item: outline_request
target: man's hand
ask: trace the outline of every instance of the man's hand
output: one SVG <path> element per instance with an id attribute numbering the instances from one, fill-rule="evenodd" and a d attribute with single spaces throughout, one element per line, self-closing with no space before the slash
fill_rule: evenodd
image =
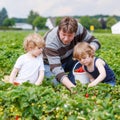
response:
<path id="1" fill-rule="evenodd" d="M 71 87 L 72 88 L 76 86 L 68 79 L 69 78 L 65 76 L 62 80 L 61 83 L 71 91 Z"/>

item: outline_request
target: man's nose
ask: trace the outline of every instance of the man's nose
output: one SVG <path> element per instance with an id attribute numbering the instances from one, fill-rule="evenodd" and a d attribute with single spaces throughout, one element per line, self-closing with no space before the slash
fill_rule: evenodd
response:
<path id="1" fill-rule="evenodd" d="M 65 41 L 68 41 L 69 39 L 68 35 L 67 37 L 66 35 L 64 38 Z"/>

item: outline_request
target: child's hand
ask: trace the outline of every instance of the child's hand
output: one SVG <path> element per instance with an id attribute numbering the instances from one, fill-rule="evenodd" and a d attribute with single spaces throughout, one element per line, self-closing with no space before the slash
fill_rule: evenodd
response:
<path id="1" fill-rule="evenodd" d="M 13 84 L 14 82 L 13 81 L 9 81 L 9 83 Z"/>
<path id="2" fill-rule="evenodd" d="M 36 82 L 35 85 L 37 85 L 37 86 L 42 84 L 42 82 Z"/>
<path id="3" fill-rule="evenodd" d="M 97 85 L 98 84 L 94 81 L 90 83 L 89 82 L 88 87 L 92 87 Z"/>
<path id="4" fill-rule="evenodd" d="M 14 84 L 14 81 L 10 80 L 9 79 L 9 83 Z"/>

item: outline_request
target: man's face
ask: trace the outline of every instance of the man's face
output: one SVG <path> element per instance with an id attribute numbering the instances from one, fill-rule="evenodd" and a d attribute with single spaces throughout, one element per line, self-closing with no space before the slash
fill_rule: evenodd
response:
<path id="1" fill-rule="evenodd" d="M 74 39 L 75 33 L 65 33 L 61 30 L 60 29 L 59 34 L 60 39 L 63 43 L 64 44 L 68 44 Z"/>

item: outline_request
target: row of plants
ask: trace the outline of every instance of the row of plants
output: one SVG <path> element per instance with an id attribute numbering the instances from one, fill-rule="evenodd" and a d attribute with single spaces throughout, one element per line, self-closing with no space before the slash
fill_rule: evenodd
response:
<path id="1" fill-rule="evenodd" d="M 61 120 L 113 120 L 119 120 L 120 118 L 119 112 L 120 108 L 120 101 L 119 97 L 120 91 L 120 87 L 114 86 L 116 87 L 112 87 L 106 84 L 101 83 L 97 86 L 91 88 L 87 88 L 87 85 L 81 85 L 79 81 L 77 83 L 77 87 L 72 90 L 77 91 L 76 94 L 72 94 L 63 86 L 61 84 L 57 86 L 53 86 L 50 81 L 46 82 L 44 82 L 42 86 L 38 86 L 32 85 L 28 83 L 24 83 L 23 85 L 17 86 L 12 85 L 8 83 L 5 83 L 1 81 L 0 84 L 0 118 L 3 120 L 13 120 L 17 117 L 16 116 L 20 119 L 25 120 L 56 120 L 54 119 Z"/>
<path id="2" fill-rule="evenodd" d="M 81 85 L 79 81 L 77 81 L 77 86 L 74 88 L 72 93 L 67 90 L 64 86 L 60 84 L 55 87 L 52 83 L 52 78 L 47 79 L 45 78 L 41 86 L 37 86 L 27 83 L 18 86 L 3 82 L 2 80 L 5 75 L 9 75 L 14 64 L 19 55 L 25 53 L 22 46 L 24 37 L 31 32 L 24 32 L 20 31 L 14 32 L 10 31 L 8 32 L 0 32 L 0 89 L 0 119 L 3 120 L 60 120 L 120 120 L 120 113 L 119 115 L 120 107 L 120 66 L 119 68 L 120 62 L 120 52 L 119 47 L 120 39 L 120 35 L 113 35 L 109 33 L 94 33 L 95 37 L 99 39 L 102 45 L 100 50 L 96 52 L 96 55 L 106 60 L 111 67 L 115 73 L 117 83 L 115 87 L 109 86 L 111 85 L 101 83 L 95 87 L 89 88 L 85 85 Z M 41 36 L 45 34 L 40 32 Z"/>

